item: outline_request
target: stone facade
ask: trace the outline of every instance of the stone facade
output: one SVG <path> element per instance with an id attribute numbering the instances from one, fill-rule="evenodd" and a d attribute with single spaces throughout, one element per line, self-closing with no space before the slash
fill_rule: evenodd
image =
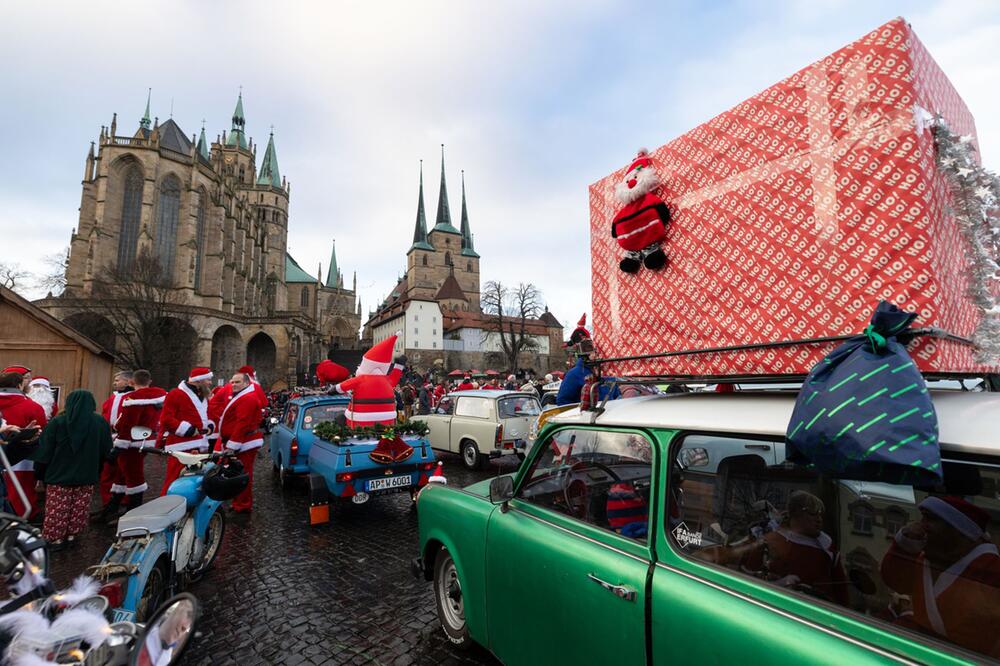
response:
<path id="1" fill-rule="evenodd" d="M 335 349 L 357 349 L 361 316 L 354 286 L 347 289 L 333 253 L 325 283 L 322 279 L 322 266 L 315 277 L 303 271 L 287 252 L 290 184 L 279 172 L 273 133 L 257 170 L 257 147 L 246 133 L 241 95 L 228 134 L 224 132 L 209 146 L 203 127 L 200 138 L 186 136 L 172 118 L 163 124 L 149 119 L 149 104 L 135 134 L 118 136 L 116 115 L 108 128 L 102 126 L 95 154 L 94 143 L 86 160 L 78 225 L 72 234 L 64 294 L 37 302 L 42 308 L 68 323 L 85 329 L 94 327 L 94 284 L 109 266 L 127 268 L 144 255 L 155 257 L 176 294 L 171 315 L 193 329 L 198 341 L 190 357 L 190 365 L 213 365 L 218 376 L 226 376 L 245 362 L 261 366 L 257 371 L 266 385 L 300 382 L 313 366 Z"/>

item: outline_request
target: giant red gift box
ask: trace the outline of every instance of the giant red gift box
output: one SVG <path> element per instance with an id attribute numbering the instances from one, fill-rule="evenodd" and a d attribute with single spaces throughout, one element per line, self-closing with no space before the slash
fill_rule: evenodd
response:
<path id="1" fill-rule="evenodd" d="M 936 169 L 933 138 L 924 120 L 939 113 L 956 133 L 975 136 L 974 120 L 959 95 L 904 20 L 897 19 L 651 152 L 672 217 L 665 246 L 670 262 L 665 270 L 628 275 L 617 268 L 623 253 L 610 234 L 611 221 L 620 205 L 612 195 L 628 164 L 590 186 L 593 322 L 599 356 L 617 357 L 858 333 L 863 331 L 878 300 L 884 299 L 919 314 L 915 327 L 933 326 L 970 338 L 983 316 L 968 296 L 969 277 L 960 267 L 968 247 L 948 209 L 951 198 L 947 177 Z M 756 351 L 714 353 L 608 364 L 603 374 L 678 374 L 683 375 L 804 374 L 836 345 L 813 344 Z M 924 372 L 985 372 L 969 346 L 940 339 L 918 338 L 909 351 Z"/>

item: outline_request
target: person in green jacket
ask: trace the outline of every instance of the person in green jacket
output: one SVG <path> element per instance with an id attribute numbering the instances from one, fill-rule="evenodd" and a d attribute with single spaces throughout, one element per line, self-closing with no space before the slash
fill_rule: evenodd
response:
<path id="1" fill-rule="evenodd" d="M 42 536 L 57 549 L 67 543 L 72 543 L 88 524 L 91 497 L 99 478 L 101 466 L 112 450 L 111 426 L 96 412 L 96 402 L 92 394 L 85 390 L 75 390 L 67 396 L 64 411 L 52 420 L 43 431 L 35 459 L 36 474 L 46 485 L 46 505 Z"/>

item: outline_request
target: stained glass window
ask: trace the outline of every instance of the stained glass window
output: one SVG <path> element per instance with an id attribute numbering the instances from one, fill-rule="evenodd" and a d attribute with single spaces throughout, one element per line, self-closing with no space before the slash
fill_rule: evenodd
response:
<path id="1" fill-rule="evenodd" d="M 124 180 L 124 190 L 121 214 L 121 224 L 117 257 L 118 266 L 122 269 L 130 269 L 135 260 L 142 205 L 143 176 L 138 167 L 132 167 L 127 173 Z"/>
<path id="2" fill-rule="evenodd" d="M 180 203 L 180 185 L 178 180 L 172 176 L 165 179 L 160 187 L 157 209 L 157 222 L 155 251 L 165 280 L 172 281 L 174 261 L 176 251 L 177 231 Z"/>

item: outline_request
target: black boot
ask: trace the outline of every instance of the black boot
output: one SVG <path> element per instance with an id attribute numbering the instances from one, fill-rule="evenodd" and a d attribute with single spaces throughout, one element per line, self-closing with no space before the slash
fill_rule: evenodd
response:
<path id="1" fill-rule="evenodd" d="M 122 511 L 127 512 L 142 505 L 143 503 L 143 493 L 134 493 L 136 494 L 126 495 Z"/>
<path id="2" fill-rule="evenodd" d="M 665 253 L 661 248 L 658 247 L 644 256 L 643 263 L 648 270 L 658 270 L 664 267 L 667 263 L 667 257 Z"/>
<path id="3" fill-rule="evenodd" d="M 620 262 L 619 266 L 621 270 L 627 273 L 633 274 L 638 272 L 642 265 L 636 253 L 629 252 Z"/>
<path id="4" fill-rule="evenodd" d="M 106 505 L 98 512 L 91 517 L 91 521 L 95 523 L 105 523 L 111 520 L 117 520 L 122 501 L 124 496 L 114 492 Z"/>

